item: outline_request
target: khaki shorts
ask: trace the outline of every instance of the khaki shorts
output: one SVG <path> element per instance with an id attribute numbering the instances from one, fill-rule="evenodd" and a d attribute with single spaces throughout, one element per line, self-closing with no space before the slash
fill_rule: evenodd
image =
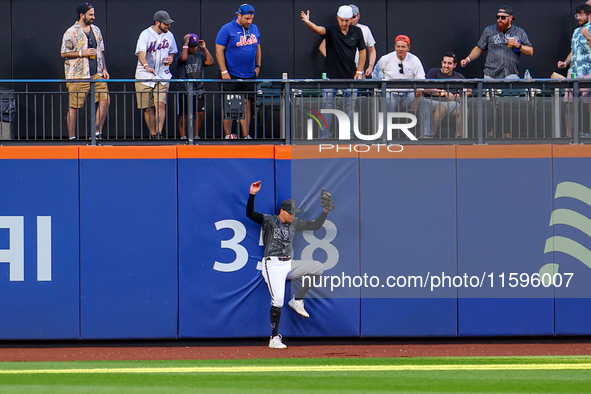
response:
<path id="1" fill-rule="evenodd" d="M 137 108 L 142 109 L 152 107 L 157 102 L 167 103 L 167 93 L 168 92 L 170 83 L 163 85 L 161 83 L 157 83 L 153 88 L 144 84 L 140 82 L 136 82 L 135 86 L 137 101 Z"/>
<path id="2" fill-rule="evenodd" d="M 67 88 L 70 93 L 69 98 L 69 104 L 70 108 L 80 108 L 84 106 L 87 93 L 90 92 L 90 82 L 70 82 L 66 84 Z M 106 82 L 95 83 L 95 102 L 100 101 L 108 100 L 109 98 L 108 90 Z M 92 79 L 103 79 L 103 76 L 97 73 L 90 78 Z"/>

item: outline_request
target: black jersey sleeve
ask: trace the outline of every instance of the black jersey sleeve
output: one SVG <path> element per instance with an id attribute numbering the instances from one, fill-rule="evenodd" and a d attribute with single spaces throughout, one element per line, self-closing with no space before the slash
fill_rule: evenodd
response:
<path id="1" fill-rule="evenodd" d="M 324 223 L 326 219 L 328 214 L 327 212 L 323 212 L 316 220 L 312 221 L 307 221 L 301 229 L 302 230 L 317 230 L 321 228 Z"/>
<path id="2" fill-rule="evenodd" d="M 255 195 L 250 193 L 249 198 L 247 203 L 246 212 L 246 216 L 250 219 L 259 224 L 263 224 L 263 215 L 260 213 L 254 211 L 254 205 Z"/>

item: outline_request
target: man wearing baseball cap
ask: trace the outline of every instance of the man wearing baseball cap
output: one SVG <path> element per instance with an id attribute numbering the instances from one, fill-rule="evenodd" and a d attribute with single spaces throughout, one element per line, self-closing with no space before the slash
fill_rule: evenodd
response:
<path id="1" fill-rule="evenodd" d="M 415 55 L 409 52 L 411 47 L 411 39 L 406 35 L 398 35 L 395 39 L 395 50 L 381 57 L 378 61 L 372 75 L 373 79 L 398 80 L 425 80 L 425 72 L 421 60 Z M 422 91 L 418 89 L 415 91 L 409 88 L 388 89 L 387 98 L 389 112 L 415 112 L 419 109 L 419 105 L 422 95 Z M 432 138 L 432 132 L 428 126 L 431 122 L 420 121 L 420 125 L 421 129 L 420 134 L 422 138 Z M 430 111 L 427 116 L 431 116 Z"/>
<path id="2" fill-rule="evenodd" d="M 527 35 L 523 29 L 511 24 L 515 19 L 513 9 L 507 6 L 503 6 L 496 12 L 496 24 L 486 27 L 480 39 L 477 44 L 466 58 L 462 59 L 460 63 L 463 68 L 481 55 L 483 51 L 488 50 L 484 71 L 484 78 L 502 79 L 509 78 L 519 78 L 519 72 L 518 65 L 521 54 L 529 56 L 533 55 L 533 47 Z"/>
<path id="3" fill-rule="evenodd" d="M 235 13 L 236 17 L 228 23 L 221 27 L 216 38 L 216 58 L 220 67 L 220 77 L 225 80 L 236 79 L 256 79 L 261 69 L 262 55 L 260 41 L 260 32 L 257 25 L 253 24 L 255 13 L 254 6 L 247 4 L 242 4 Z M 251 108 L 253 100 L 253 96 L 256 91 L 255 83 L 226 82 L 223 86 L 223 91 L 242 92 L 248 92 L 245 104 L 244 118 L 240 120 L 242 138 L 251 139 L 249 132 L 251 117 Z M 231 132 L 232 119 L 223 119 L 224 137 L 228 139 L 235 137 Z"/>
<path id="4" fill-rule="evenodd" d="M 180 56 L 177 58 L 176 67 L 173 67 L 175 79 L 204 79 L 204 68 L 214 64 L 214 59 L 207 48 L 204 40 L 200 40 L 198 34 L 185 34 L 184 40 Z M 188 134 L 187 130 L 189 114 L 197 115 L 194 121 L 194 138 L 199 138 L 198 134 L 205 115 L 203 82 L 198 83 L 194 82 L 176 82 L 175 91 L 187 92 L 190 86 L 195 94 L 193 102 L 193 108 L 189 108 L 188 101 L 188 94 L 180 94 L 176 95 L 178 100 L 179 128 L 181 138 L 187 138 Z"/>
<path id="5" fill-rule="evenodd" d="M 154 13 L 154 24 L 143 31 L 138 38 L 135 54 L 138 58 L 135 75 L 135 79 L 160 79 L 165 81 L 144 81 L 135 83 L 138 109 L 144 109 L 144 117 L 152 139 L 160 139 L 164 138 L 162 134 L 166 112 L 167 93 L 169 89 L 169 83 L 164 80 L 173 78 L 169 67 L 178 51 L 174 35 L 169 30 L 172 23 L 174 22 L 166 11 L 161 10 Z"/>
<path id="6" fill-rule="evenodd" d="M 77 21 L 64 33 L 61 48 L 61 57 L 65 59 L 65 78 L 73 80 L 78 79 L 109 79 L 104 52 L 104 40 L 100 29 L 94 24 L 95 14 L 94 6 L 86 2 L 78 5 L 76 9 Z M 77 110 L 84 105 L 86 95 L 90 90 L 90 82 L 71 82 L 66 85 L 70 93 L 69 100 L 69 110 L 67 118 L 67 123 L 70 140 L 76 139 Z M 102 140 L 102 129 L 105 122 L 110 101 L 106 82 L 97 82 L 95 86 L 95 101 L 99 102 L 96 114 L 95 137 Z"/>
<path id="7" fill-rule="evenodd" d="M 338 23 L 326 26 L 318 26 L 310 20 L 310 11 L 301 11 L 300 15 L 303 22 L 307 25 L 309 29 L 323 37 L 326 42 L 326 53 L 325 68 L 328 79 L 362 79 L 366 60 L 366 45 L 362 30 L 356 26 L 352 25 L 353 15 L 353 8 L 349 5 L 339 6 L 336 17 Z M 356 90 L 347 88 L 344 92 L 344 109 L 352 120 L 355 104 Z M 323 89 L 323 108 L 336 108 L 335 98 L 336 89 Z M 332 117 L 326 117 L 327 130 L 321 129 L 319 138 L 331 138 L 330 126 L 332 122 Z M 359 54 L 359 60 L 357 65 L 355 61 L 357 50 Z"/>
<path id="8" fill-rule="evenodd" d="M 310 230 L 319 230 L 323 225 L 327 217 L 328 212 L 334 208 L 331 194 L 325 190 L 321 191 L 320 202 L 323 212 L 313 222 L 294 217 L 300 210 L 294 201 L 290 199 L 281 202 L 279 214 L 275 215 L 263 214 L 254 211 L 255 195 L 261 190 L 261 180 L 251 184 L 246 210 L 246 217 L 261 225 L 263 232 L 264 256 L 262 260 L 262 275 L 268 287 L 271 297 L 270 321 L 272 334 L 268 346 L 273 349 L 284 349 L 288 347 L 282 343 L 282 338 L 278 331 L 284 299 L 286 280 L 299 278 L 303 276 L 313 277 L 323 275 L 324 267 L 321 262 L 310 260 L 292 260 L 293 252 L 293 240 L 297 231 Z M 287 304 L 303 317 L 308 318 L 310 314 L 305 310 L 303 299 L 313 284 L 309 283 L 301 288 Z"/>
<path id="9" fill-rule="evenodd" d="M 364 76 L 371 77 L 371 75 L 375 66 L 376 58 L 376 51 L 375 46 L 376 42 L 374 37 L 369 26 L 359 23 L 360 17 L 360 12 L 358 6 L 352 4 L 348 5 L 352 8 L 353 16 L 351 24 L 358 27 L 362 30 L 367 52 L 366 57 L 368 61 L 368 66 L 365 70 Z M 319 49 L 323 56 L 326 57 L 326 41 L 324 40 L 320 43 Z M 359 63 L 359 51 L 357 51 L 355 61 L 356 65 L 360 64 Z"/>

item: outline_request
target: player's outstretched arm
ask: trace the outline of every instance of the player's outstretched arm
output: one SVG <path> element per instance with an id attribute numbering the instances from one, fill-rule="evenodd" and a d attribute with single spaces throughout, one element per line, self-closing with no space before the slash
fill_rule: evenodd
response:
<path id="1" fill-rule="evenodd" d="M 260 191 L 261 187 L 261 181 L 257 181 L 250 185 L 250 193 L 246 209 L 246 216 L 257 223 L 262 224 L 263 220 L 263 215 L 259 213 L 254 211 L 254 205 L 255 195 Z"/>

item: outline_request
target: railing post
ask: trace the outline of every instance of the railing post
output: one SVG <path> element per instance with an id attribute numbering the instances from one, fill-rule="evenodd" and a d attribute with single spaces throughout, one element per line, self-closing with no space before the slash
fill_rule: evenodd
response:
<path id="1" fill-rule="evenodd" d="M 388 118 L 387 114 L 389 102 L 388 103 L 389 98 L 387 96 L 387 84 L 385 80 L 382 80 L 381 88 L 382 104 L 382 120 L 383 124 L 382 133 L 382 137 L 380 142 L 387 143 L 388 142 L 387 137 L 387 124 Z M 379 128 L 379 122 L 377 127 Z"/>
<path id="2" fill-rule="evenodd" d="M 483 85 L 482 81 L 479 81 L 477 86 L 478 90 L 477 103 L 477 144 L 481 145 L 484 144 L 484 138 L 483 115 Z"/>
<path id="3" fill-rule="evenodd" d="M 95 89 L 95 83 L 93 79 L 90 83 L 90 109 L 91 139 L 91 145 L 96 146 L 96 126 L 95 128 L 96 122 L 96 112 Z"/>
<path id="4" fill-rule="evenodd" d="M 188 82 L 188 99 L 187 104 L 188 108 L 188 130 L 184 131 L 187 132 L 189 146 L 194 143 L 194 115 L 193 111 L 194 105 L 193 106 L 194 101 L 193 92 L 193 83 Z"/>
<path id="5" fill-rule="evenodd" d="M 467 92 L 468 92 L 467 88 L 462 88 L 461 104 L 462 134 L 462 138 L 468 138 L 468 103 Z"/>
<path id="6" fill-rule="evenodd" d="M 553 103 L 553 132 L 552 134 L 553 138 L 560 138 L 561 136 L 560 120 L 561 116 L 560 105 L 561 105 L 560 96 L 560 88 L 554 88 L 553 91 L 553 99 L 552 97 Z"/>
<path id="7" fill-rule="evenodd" d="M 579 83 L 576 79 L 573 84 L 573 142 L 575 144 L 580 144 L 579 138 L 580 140 L 579 131 Z"/>
<path id="8" fill-rule="evenodd" d="M 283 93 L 284 99 L 283 98 L 284 106 L 284 111 L 285 113 L 283 125 L 285 131 L 285 141 L 287 145 L 291 145 L 292 134 L 291 121 L 291 111 L 290 100 L 291 96 L 290 82 L 284 82 L 284 89 Z"/>

